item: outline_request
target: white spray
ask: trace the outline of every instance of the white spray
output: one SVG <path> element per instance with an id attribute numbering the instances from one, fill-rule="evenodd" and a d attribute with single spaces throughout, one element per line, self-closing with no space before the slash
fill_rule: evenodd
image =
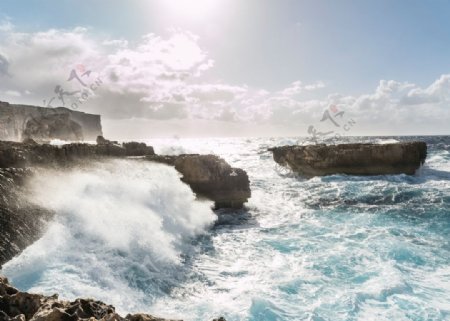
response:
<path id="1" fill-rule="evenodd" d="M 182 256 L 191 253 L 194 249 L 189 240 L 205 231 L 216 219 L 209 202 L 198 202 L 189 187 L 181 182 L 176 171 L 168 166 L 135 160 L 117 160 L 107 162 L 92 164 L 87 168 L 65 171 L 45 171 L 34 177 L 30 183 L 31 197 L 33 202 L 55 211 L 57 215 L 45 235 L 16 258 L 4 265 L 3 272 L 20 288 L 34 292 L 55 293 L 70 299 L 81 296 L 90 296 L 116 305 L 120 311 L 127 312 L 143 309 L 156 298 L 169 292 L 183 277 Z"/>

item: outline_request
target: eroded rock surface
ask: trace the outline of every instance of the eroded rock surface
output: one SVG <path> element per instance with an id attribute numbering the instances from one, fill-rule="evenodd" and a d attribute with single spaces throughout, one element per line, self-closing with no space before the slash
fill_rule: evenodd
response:
<path id="1" fill-rule="evenodd" d="M 154 154 L 153 148 L 142 143 L 124 143 L 123 145 L 109 144 L 99 144 L 95 145 L 79 143 L 74 143 L 57 146 L 46 144 L 35 144 L 32 140 L 28 140 L 23 143 L 0 141 L 0 168 L 6 168 L 10 167 L 21 168 L 38 165 L 42 166 L 55 165 L 66 165 L 72 161 L 89 160 L 104 157 L 116 157 L 139 156 L 145 156 Z"/>
<path id="2" fill-rule="evenodd" d="M 123 317 L 115 312 L 115 308 L 102 302 L 91 299 L 77 299 L 71 302 L 58 299 L 58 295 L 48 296 L 21 292 L 10 285 L 6 278 L 0 277 L 0 321 L 75 321 L 88 320 L 93 321 L 97 320 L 108 321 L 171 321 L 145 314 L 136 314 Z"/>
<path id="3" fill-rule="evenodd" d="M 289 167 L 295 172 L 306 177 L 322 176 L 335 174 L 364 175 L 405 174 L 413 175 L 425 161 L 427 153 L 427 146 L 425 142 L 400 142 L 402 143 L 384 144 L 351 144 L 329 145 L 322 144 L 302 146 L 286 146 L 271 148 L 274 159 L 278 164 Z"/>
<path id="4" fill-rule="evenodd" d="M 216 208 L 241 208 L 246 201 L 251 197 L 250 185 L 248 175 L 244 170 L 237 168 L 233 168 L 224 160 L 218 156 L 212 155 L 185 154 L 177 156 L 164 156 L 156 155 L 147 157 L 148 160 L 163 163 L 174 166 L 183 176 L 182 181 L 188 184 L 196 194 L 214 200 Z"/>

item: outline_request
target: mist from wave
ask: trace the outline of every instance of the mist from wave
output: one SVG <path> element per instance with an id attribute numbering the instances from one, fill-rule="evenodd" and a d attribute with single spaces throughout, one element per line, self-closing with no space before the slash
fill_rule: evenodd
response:
<path id="1" fill-rule="evenodd" d="M 188 186 L 180 182 L 178 173 L 172 167 L 135 160 L 116 160 L 91 164 L 87 167 L 65 170 L 42 170 L 29 182 L 30 200 L 55 212 L 56 216 L 43 237 L 14 259 L 4 265 L 2 273 L 6 274 L 18 287 L 34 292 L 59 293 L 61 297 L 71 299 L 78 297 L 94 297 L 113 304 L 122 312 L 145 310 L 159 296 L 167 295 L 173 287 L 183 280 L 185 257 L 195 252 L 195 247 L 190 244 L 192 239 L 204 233 L 216 220 L 216 216 L 211 210 L 210 202 L 198 202 Z"/>

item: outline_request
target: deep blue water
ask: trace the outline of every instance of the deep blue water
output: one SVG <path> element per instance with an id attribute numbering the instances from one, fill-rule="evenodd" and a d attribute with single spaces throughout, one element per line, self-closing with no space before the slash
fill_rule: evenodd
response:
<path id="1" fill-rule="evenodd" d="M 450 320 L 450 137 L 387 137 L 371 138 L 352 137 L 340 139 L 347 142 L 360 141 L 425 140 L 428 145 L 428 157 L 425 165 L 416 176 L 401 175 L 366 177 L 338 175 L 307 180 L 297 176 L 274 162 L 268 148 L 284 144 L 307 143 L 306 139 L 286 138 L 175 140 L 150 140 L 159 153 L 176 153 L 191 152 L 219 154 L 232 164 L 248 171 L 253 196 L 244 211 L 212 213 L 206 204 L 197 202 L 187 187 L 178 182 L 176 173 L 165 167 L 138 167 L 118 163 L 102 172 L 86 169 L 87 177 L 64 172 L 64 193 L 56 195 L 61 179 L 53 183 L 37 201 L 48 201 L 45 196 L 51 192 L 52 206 L 62 213 L 42 239 L 4 267 L 3 273 L 7 274 L 15 284 L 24 289 L 49 293 L 58 292 L 64 297 L 73 298 L 87 293 L 117 306 L 122 313 L 142 311 L 185 320 L 208 320 L 221 315 L 228 320 L 330 320 Z M 123 173 L 134 176 L 133 180 L 125 179 Z"/>

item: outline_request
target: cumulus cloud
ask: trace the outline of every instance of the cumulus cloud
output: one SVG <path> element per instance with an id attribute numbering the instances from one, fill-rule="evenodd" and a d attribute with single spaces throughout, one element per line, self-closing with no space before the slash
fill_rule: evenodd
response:
<path id="1" fill-rule="evenodd" d="M 281 93 L 282 94 L 286 96 L 292 96 L 300 94 L 306 91 L 311 91 L 323 88 L 325 87 L 325 84 L 321 81 L 316 82 L 312 84 L 308 84 L 304 85 L 300 80 L 293 82 L 290 86 L 282 90 Z"/>
<path id="2" fill-rule="evenodd" d="M 12 30 L 14 26 L 13 25 L 9 19 L 4 19 L 4 20 L 0 22 L 0 31 L 10 31 Z"/>
<path id="3" fill-rule="evenodd" d="M 434 124 L 436 128 L 448 128 L 450 99 L 450 75 L 443 75 L 427 87 L 423 88 L 412 83 L 383 80 L 375 87 L 372 93 L 357 95 L 325 94 L 325 82 L 304 83 L 298 79 L 281 90 L 271 91 L 242 84 L 231 84 L 221 81 L 208 81 L 213 77 L 205 77 L 214 67 L 215 63 L 206 50 L 200 46 L 198 37 L 189 32 L 174 29 L 164 35 L 149 34 L 134 42 L 121 39 L 111 39 L 99 38 L 87 29 L 56 30 L 28 33 L 19 32 L 11 25 L 0 25 L 0 85 L 4 96 L 12 101 L 42 105 L 55 97 L 55 87 L 59 86 L 68 92 L 73 92 L 86 89 L 78 82 L 68 80 L 71 71 L 76 70 L 80 74 L 88 70 L 93 71 L 82 79 L 86 82 L 101 78 L 101 85 L 94 91 L 90 90 L 88 99 L 78 106 L 80 110 L 102 114 L 104 119 L 189 120 L 190 124 L 193 120 L 267 126 L 278 126 L 284 130 L 289 128 L 293 134 L 304 135 L 311 125 L 324 125 L 321 121 L 324 111 L 333 106 L 358 122 L 359 134 L 372 127 L 372 133 L 380 131 L 424 128 L 424 124 Z M 63 105 L 57 97 L 53 100 L 54 106 Z"/>

